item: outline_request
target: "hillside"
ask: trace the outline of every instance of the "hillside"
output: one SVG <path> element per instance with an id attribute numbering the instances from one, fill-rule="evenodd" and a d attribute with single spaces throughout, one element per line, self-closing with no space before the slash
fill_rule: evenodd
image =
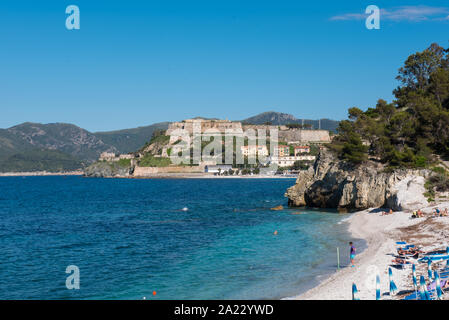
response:
<path id="1" fill-rule="evenodd" d="M 0 172 L 13 171 L 38 171 L 45 170 L 49 171 L 70 170 L 81 168 L 85 164 L 95 161 L 102 152 L 126 153 L 141 148 L 150 138 L 155 130 L 168 128 L 168 123 L 159 123 L 148 126 L 117 131 L 92 133 L 73 124 L 59 123 L 44 124 L 27 122 L 7 129 L 0 129 Z"/>
<path id="2" fill-rule="evenodd" d="M 44 150 L 37 149 L 31 150 L 25 152 L 17 153 L 0 161 L 0 172 L 32 172 L 36 171 L 59 172 L 73 171 L 83 167 L 85 163 L 82 161 L 68 154 L 55 150 Z"/>
<path id="3" fill-rule="evenodd" d="M 121 153 L 126 153 L 133 152 L 138 149 L 142 147 L 145 143 L 149 141 L 153 134 L 154 130 L 165 130 L 168 128 L 169 122 L 163 122 L 150 125 L 131 129 L 127 129 L 115 131 L 103 132 L 97 132 L 93 134 L 100 139 L 106 144 L 113 146 Z"/>
<path id="4" fill-rule="evenodd" d="M 110 152 L 124 154 L 139 150 L 147 144 L 156 130 L 167 130 L 169 122 L 162 122 L 136 128 L 113 131 L 92 133 L 73 124 L 61 123 L 44 124 L 27 122 L 5 129 L 0 129 L 0 172 L 25 170 L 30 171 L 46 170 L 55 172 L 61 168 L 77 169 L 96 161 L 102 152 Z M 274 112 L 266 112 L 244 120 L 245 123 L 261 124 L 269 122 L 280 124 L 302 123 L 292 115 Z M 321 122 L 322 129 L 333 130 L 337 127 L 338 122 L 324 118 Z M 314 128 L 318 128 L 318 120 L 306 120 L 304 124 L 311 124 Z"/>
<path id="5" fill-rule="evenodd" d="M 95 160 L 101 152 L 105 151 L 118 152 L 117 148 L 106 144 L 100 139 L 88 131 L 71 124 L 59 123 L 46 124 L 32 123 L 27 122 L 7 129 L 0 130 L 0 159 L 4 159 L 12 155 L 19 153 L 25 153 L 37 149 L 41 150 L 45 149 L 50 150 L 56 150 L 79 159 L 88 161 Z"/>
<path id="6" fill-rule="evenodd" d="M 271 111 L 265 112 L 249 118 L 242 120 L 243 123 L 259 125 L 269 123 L 276 125 L 298 124 L 302 124 L 302 119 L 299 119 L 294 116 L 290 114 Z M 327 130 L 335 132 L 338 127 L 338 121 L 327 119 L 321 119 L 321 129 Z M 304 124 L 310 126 L 314 129 L 319 129 L 319 120 L 304 119 Z"/>

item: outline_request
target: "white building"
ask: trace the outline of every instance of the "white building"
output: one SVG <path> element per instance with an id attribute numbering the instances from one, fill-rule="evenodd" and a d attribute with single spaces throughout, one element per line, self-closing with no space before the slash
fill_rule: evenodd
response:
<path id="1" fill-rule="evenodd" d="M 255 157 L 256 155 L 263 156 L 268 156 L 268 150 L 266 146 L 262 146 L 251 145 L 247 146 L 241 146 L 241 151 L 243 156 L 247 156 L 248 157 L 252 156 Z"/>
<path id="2" fill-rule="evenodd" d="M 296 161 L 313 161 L 315 160 L 315 156 L 291 156 L 283 157 L 271 156 L 273 157 L 269 157 L 269 162 L 277 165 L 280 167 L 289 167 L 293 165 Z"/>
<path id="3" fill-rule="evenodd" d="M 295 146 L 294 148 L 294 152 L 295 156 L 298 156 L 298 154 L 306 153 L 310 153 L 310 146 Z"/>
<path id="4" fill-rule="evenodd" d="M 112 161 L 114 160 L 116 156 L 115 153 L 105 152 L 101 153 L 101 154 L 99 158 L 99 161 Z"/>

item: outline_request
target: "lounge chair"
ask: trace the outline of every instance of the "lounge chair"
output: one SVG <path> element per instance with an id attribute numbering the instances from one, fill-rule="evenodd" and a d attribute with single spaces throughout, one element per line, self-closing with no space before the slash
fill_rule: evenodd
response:
<path id="1" fill-rule="evenodd" d="M 447 254 L 430 254 L 432 255 L 427 255 L 423 257 L 418 260 L 420 262 L 427 262 L 428 260 L 433 261 L 445 260 L 449 259 L 449 255 Z"/>

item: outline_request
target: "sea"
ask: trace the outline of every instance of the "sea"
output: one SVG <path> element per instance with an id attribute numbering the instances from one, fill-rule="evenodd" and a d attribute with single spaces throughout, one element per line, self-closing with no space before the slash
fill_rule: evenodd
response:
<path id="1" fill-rule="evenodd" d="M 284 194 L 287 188 L 295 184 L 295 179 L 106 179 L 75 176 L 45 176 L 41 177 L 0 177 L 0 299 L 281 299 L 295 296 L 314 286 L 322 279 L 349 263 L 349 236 L 345 220 L 349 215 L 330 211 L 289 208 Z M 280 205 L 284 206 L 283 210 L 274 211 L 270 209 Z M 340 253 L 338 262 L 337 247 Z"/>

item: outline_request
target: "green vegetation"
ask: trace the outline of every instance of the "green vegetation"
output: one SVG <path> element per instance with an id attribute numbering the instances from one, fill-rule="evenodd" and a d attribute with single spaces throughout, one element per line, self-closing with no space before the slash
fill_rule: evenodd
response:
<path id="1" fill-rule="evenodd" d="M 316 144 L 310 144 L 310 153 L 307 155 L 316 156 L 319 154 L 320 150 L 320 146 Z"/>
<path id="2" fill-rule="evenodd" d="M 121 167 L 131 167 L 131 159 L 119 159 L 121 160 L 117 161 L 117 164 Z"/>
<path id="3" fill-rule="evenodd" d="M 84 164 L 90 163 L 97 160 L 100 153 L 106 150 L 123 154 L 137 150 L 152 134 L 155 129 L 168 129 L 168 123 L 160 123 L 149 126 L 117 131 L 92 133 L 88 131 L 71 124 L 59 123 L 44 124 L 27 122 L 7 129 L 0 129 L 0 171 L 39 171 L 44 170 L 53 171 L 78 169 L 82 168 Z"/>
<path id="4" fill-rule="evenodd" d="M 312 161 L 295 161 L 293 165 L 290 169 L 295 170 L 308 170 L 310 166 L 312 166 L 314 162 Z"/>
<path id="5" fill-rule="evenodd" d="M 167 145 L 170 139 L 170 136 L 165 135 L 165 130 L 155 130 L 149 143 L 150 144 L 157 143 L 165 145 L 166 143 Z"/>
<path id="6" fill-rule="evenodd" d="M 449 191 L 449 177 L 447 171 L 442 167 L 434 167 L 430 169 L 434 174 L 429 177 L 425 183 L 425 187 L 427 191 L 424 195 L 427 197 L 429 202 L 434 200 L 436 192 L 444 192 Z"/>
<path id="7" fill-rule="evenodd" d="M 15 154 L 9 157 L 4 160 L 0 161 L 0 171 L 5 172 L 31 172 L 40 171 L 55 172 L 72 171 L 77 170 L 83 167 L 83 162 L 68 154 L 55 150 L 37 149 Z"/>
<path id="8" fill-rule="evenodd" d="M 97 132 L 93 134 L 99 138 L 105 143 L 109 145 L 113 146 L 117 149 L 119 153 L 124 154 L 128 153 L 133 152 L 140 149 L 145 143 L 151 137 L 155 131 L 160 130 L 166 130 L 168 127 L 168 122 L 164 122 L 160 123 L 157 123 L 147 126 L 130 129 L 126 129 L 117 131 L 103 132 Z"/>
<path id="9" fill-rule="evenodd" d="M 148 153 L 141 158 L 139 162 L 139 166 L 144 167 L 166 167 L 170 165 L 172 161 L 168 158 L 158 157 L 156 157 Z"/>
<path id="10" fill-rule="evenodd" d="M 376 106 L 365 111 L 355 107 L 348 109 L 349 119 L 340 122 L 338 132 L 330 148 L 337 152 L 340 158 L 355 164 L 361 163 L 369 158 L 382 162 L 391 168 L 401 167 L 418 168 L 427 167 L 435 161 L 434 155 L 439 155 L 445 158 L 449 158 L 449 51 L 433 43 L 428 49 L 409 56 L 403 67 L 399 69 L 399 73 L 396 79 L 400 81 L 400 86 L 394 90 L 395 99 L 392 104 L 380 99 Z"/>

